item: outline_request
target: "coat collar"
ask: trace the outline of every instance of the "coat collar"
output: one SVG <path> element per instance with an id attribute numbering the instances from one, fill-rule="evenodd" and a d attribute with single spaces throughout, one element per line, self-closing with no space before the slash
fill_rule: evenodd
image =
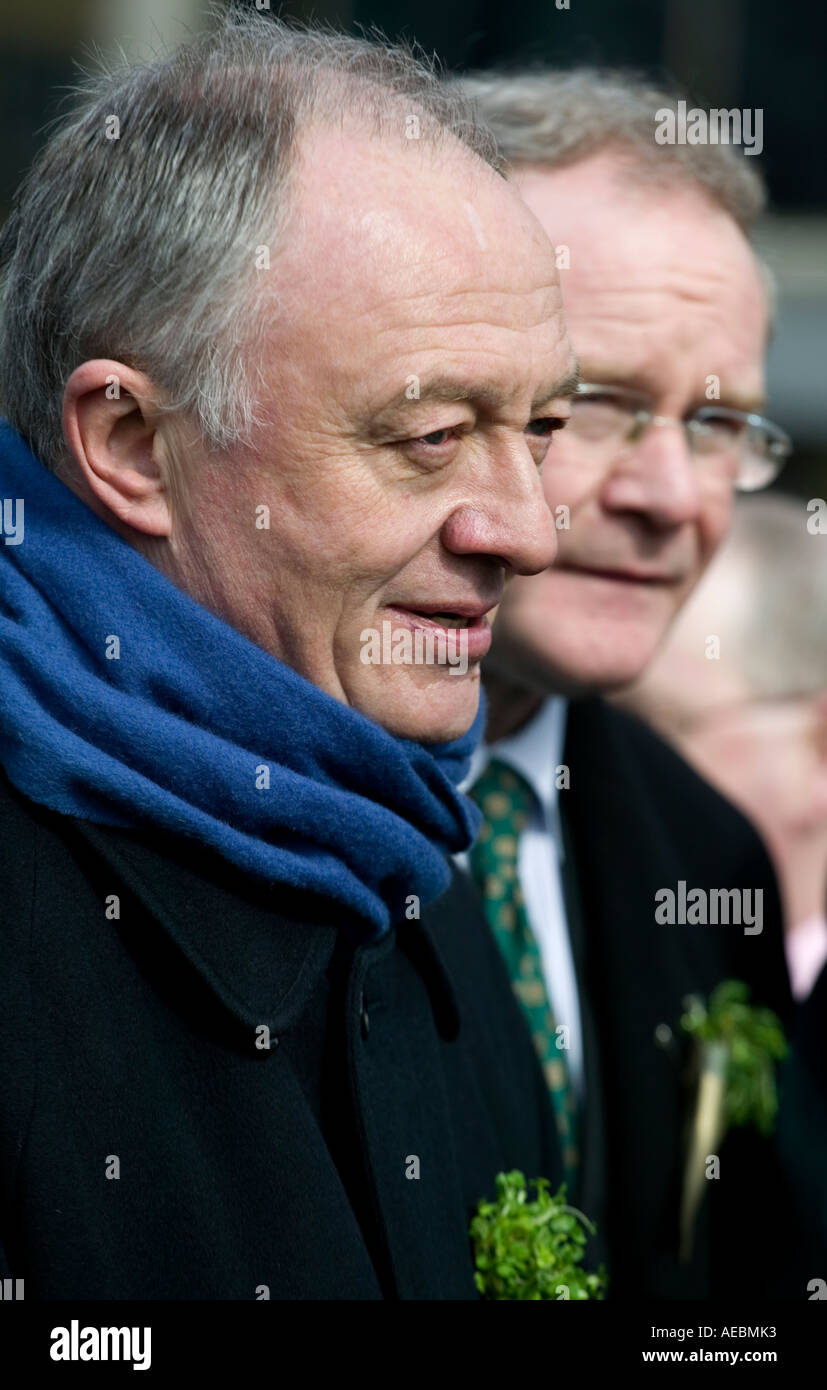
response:
<path id="1" fill-rule="evenodd" d="M 194 845 L 152 832 L 141 833 L 59 816 L 60 822 L 70 823 L 84 855 L 107 861 L 116 879 L 111 891 L 121 896 L 120 921 L 128 922 L 130 914 L 148 915 L 163 929 L 226 1008 L 249 1030 L 266 1023 L 272 1033 L 282 1033 L 300 1018 L 320 974 L 326 969 L 343 929 L 335 923 L 335 905 L 311 894 L 255 883 L 232 866 Z M 439 931 L 451 887 L 420 921 L 406 921 L 395 930 L 399 945 L 406 950 L 426 983 L 440 1034 L 452 1038 L 459 1029 L 459 1016 L 454 985 L 438 947 Z M 354 954 L 367 955 L 387 949 L 386 940 L 362 945 L 353 939 Z M 100 883 L 99 867 L 93 878 Z"/>

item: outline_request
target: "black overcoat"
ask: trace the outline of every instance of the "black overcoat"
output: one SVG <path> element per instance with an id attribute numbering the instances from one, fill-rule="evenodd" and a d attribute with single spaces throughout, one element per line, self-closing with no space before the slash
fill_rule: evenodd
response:
<path id="1" fill-rule="evenodd" d="M 566 885 L 583 1020 L 587 1102 L 583 1167 L 575 1200 L 599 1222 L 613 1299 L 808 1298 L 807 1281 L 824 1263 L 827 1222 L 827 1085 L 813 1060 L 824 1055 L 825 1015 L 815 996 L 805 1015 L 793 1009 L 784 955 L 780 903 L 771 864 L 757 834 L 740 813 L 643 724 L 595 698 L 570 705 L 564 756 L 571 787 L 560 793 L 567 842 Z M 773 1139 L 763 1138 L 752 1128 L 732 1129 L 720 1146 L 718 1178 L 708 1182 L 689 1261 L 680 1258 L 680 1203 L 694 1092 L 689 1040 L 679 1027 L 686 998 L 695 993 L 705 999 L 726 978 L 747 982 L 753 1003 L 774 1009 L 785 1028 L 791 1049 L 778 1074 L 780 1109 Z M 659 889 L 675 889 L 682 879 L 689 889 L 740 889 L 762 894 L 762 931 L 751 935 L 734 924 L 659 923 L 654 913 Z"/>
<path id="2" fill-rule="evenodd" d="M 496 1173 L 516 1167 L 559 1183 L 561 1172 L 542 1074 L 498 952 L 470 890 L 456 872 L 449 892 L 417 921 L 403 921 L 378 945 L 354 942 L 323 900 L 257 887 L 213 855 L 168 836 L 111 829 L 50 812 L 18 794 L 0 772 L 0 1273 L 24 1279 L 27 1299 L 475 1299 L 468 1226 L 478 1199 L 494 1194 Z"/>

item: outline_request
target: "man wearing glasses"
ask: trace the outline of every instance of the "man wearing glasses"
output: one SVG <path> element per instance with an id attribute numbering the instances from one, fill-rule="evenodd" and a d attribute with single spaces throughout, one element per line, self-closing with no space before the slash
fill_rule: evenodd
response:
<path id="1" fill-rule="evenodd" d="M 487 819 L 469 861 L 545 1068 L 572 1198 L 598 1222 L 613 1297 L 707 1298 L 742 1293 L 807 1297 L 805 1285 L 767 1257 L 766 1232 L 754 1214 L 774 1162 L 772 1146 L 745 1130 L 731 1131 L 705 1171 L 698 1205 L 687 1203 L 688 1166 L 698 1090 L 682 1018 L 689 995 L 704 999 L 725 978 L 746 981 L 753 1000 L 789 1018 L 790 1003 L 775 884 L 763 847 L 742 817 L 645 728 L 593 696 L 620 688 L 641 674 L 726 533 L 737 489 L 754 490 L 772 482 L 791 447 L 784 433 L 764 417 L 764 357 L 769 320 L 766 278 L 747 237 L 764 198 L 759 176 L 728 146 L 658 146 L 655 114 L 673 99 L 626 78 L 575 70 L 569 73 L 485 74 L 462 79 L 500 143 L 521 192 L 557 247 L 566 317 L 583 382 L 544 465 L 544 487 L 558 527 L 558 560 L 549 571 L 511 584 L 498 615 L 486 679 L 490 708 L 487 746 L 475 759 L 473 791 Z M 735 900 L 761 903 L 761 921 L 709 925 L 656 919 L 659 891 L 678 893 L 735 889 Z"/>
<path id="2" fill-rule="evenodd" d="M 762 488 L 774 480 L 790 451 L 790 440 L 783 430 L 756 412 L 715 405 L 700 407 L 681 418 L 654 414 L 647 393 L 602 383 L 580 382 L 571 430 L 586 452 L 603 468 L 620 450 L 640 441 L 651 425 L 683 425 L 688 449 L 698 462 L 698 469 L 728 478 L 732 487 L 747 492 Z"/>

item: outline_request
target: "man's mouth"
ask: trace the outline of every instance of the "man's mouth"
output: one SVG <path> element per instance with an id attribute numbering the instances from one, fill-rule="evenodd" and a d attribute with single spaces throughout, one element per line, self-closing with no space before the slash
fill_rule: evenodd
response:
<path id="1" fill-rule="evenodd" d="M 453 612 L 434 612 L 426 614 L 412 609 L 415 614 L 442 627 L 455 628 L 467 628 L 476 620 Z"/>
<path id="2" fill-rule="evenodd" d="M 497 605 L 498 599 L 491 603 L 478 602 L 446 603 L 440 606 L 429 604 L 416 605 L 389 604 L 386 609 L 391 621 L 400 625 L 435 633 L 442 631 L 461 631 L 467 634 L 462 640 L 469 658 L 473 660 L 479 659 L 488 651 L 491 641 L 491 631 L 488 615 Z"/>
<path id="3" fill-rule="evenodd" d="M 415 616 L 427 622 L 446 627 L 472 627 L 487 620 L 487 615 L 495 609 L 501 600 L 501 594 L 488 600 L 472 599 L 457 599 L 444 601 L 400 603 L 392 602 L 387 605 L 391 611 Z"/>
<path id="4" fill-rule="evenodd" d="M 634 568 L 602 568 L 580 565 L 559 566 L 576 574 L 612 582 L 641 585 L 675 586 L 681 582 L 681 576 L 660 572 L 655 572 Z"/>

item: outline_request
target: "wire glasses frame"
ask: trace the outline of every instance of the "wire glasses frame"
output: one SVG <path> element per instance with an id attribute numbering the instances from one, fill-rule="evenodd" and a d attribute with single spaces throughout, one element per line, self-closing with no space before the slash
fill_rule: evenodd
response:
<path id="1" fill-rule="evenodd" d="M 733 470 L 732 482 L 738 491 L 755 491 L 767 486 L 777 478 L 792 450 L 792 441 L 782 429 L 759 414 L 716 405 L 702 407 L 683 419 L 655 414 L 648 406 L 644 397 L 626 388 L 582 382 L 571 399 L 571 418 L 566 429 L 587 444 L 625 446 L 639 441 L 650 427 L 667 424 L 682 425 L 689 450 L 693 455 L 716 459 Z"/>

